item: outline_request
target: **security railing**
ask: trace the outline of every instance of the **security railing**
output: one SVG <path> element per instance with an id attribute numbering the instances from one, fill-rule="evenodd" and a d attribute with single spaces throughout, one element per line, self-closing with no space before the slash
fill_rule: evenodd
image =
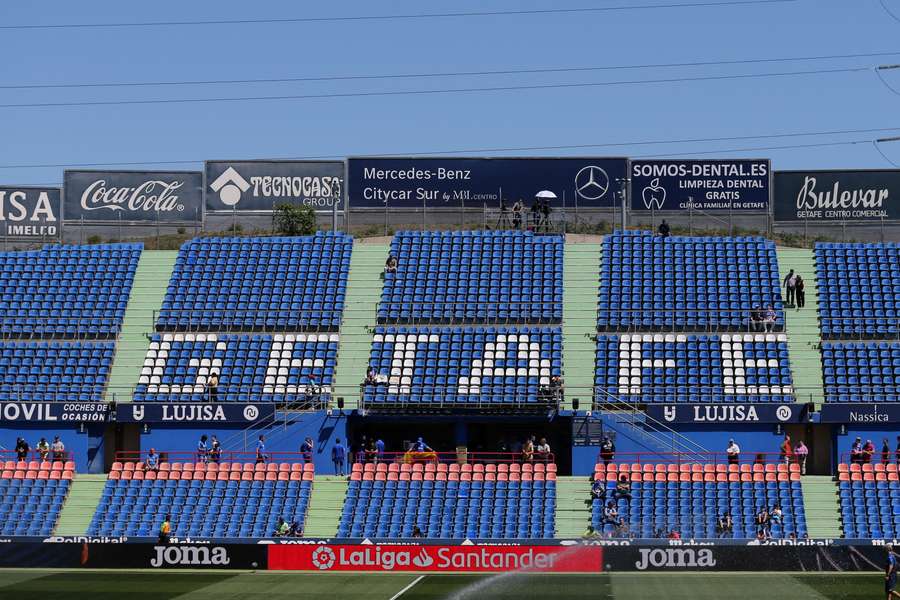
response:
<path id="1" fill-rule="evenodd" d="M 256 464 L 275 463 L 302 463 L 312 461 L 311 453 L 275 451 L 271 452 L 265 451 L 261 457 L 255 452 L 224 450 L 214 454 L 180 450 L 172 451 L 160 449 L 157 453 L 157 465 L 168 463 L 170 468 L 172 463 L 201 463 L 205 462 L 249 465 L 251 467 Z M 146 463 L 150 450 L 137 451 L 120 451 L 115 453 L 115 462 L 123 463 L 139 463 L 142 468 Z"/>
<path id="2" fill-rule="evenodd" d="M 219 333 L 236 332 L 337 332 L 345 308 L 324 308 L 315 310 L 283 309 L 267 309 L 263 310 L 245 309 L 169 309 L 153 311 L 150 331 L 165 332 L 215 332 Z M 160 323 L 162 319 L 174 319 L 179 322 L 175 324 Z M 317 314 L 317 318 L 310 317 Z"/>
<path id="3" fill-rule="evenodd" d="M 606 308 L 602 307 L 598 309 L 598 329 L 602 332 L 678 333 L 683 332 L 774 334 L 787 332 L 784 310 L 778 308 L 774 322 L 766 318 L 764 313 L 768 305 L 762 304 L 760 308 L 764 314 L 755 314 L 751 307 L 741 310 L 693 308 L 689 309 L 657 309 L 650 307 L 639 309 Z M 674 293 L 670 299 L 674 301 Z"/>
<path id="4" fill-rule="evenodd" d="M 534 452 L 530 453 L 522 452 L 472 452 L 465 450 L 453 452 L 439 452 L 429 448 L 418 450 L 411 446 L 406 452 L 386 452 L 362 451 L 353 456 L 351 462 L 355 464 L 373 463 L 377 465 L 383 463 L 387 464 L 460 465 L 472 465 L 476 464 L 493 465 L 555 464 L 555 455 L 551 452 L 544 453 Z M 450 471 L 457 472 L 455 468 L 451 467 Z M 353 468 L 352 471 L 361 470 Z"/>
<path id="5" fill-rule="evenodd" d="M 612 465 L 628 464 L 632 466 L 641 465 L 643 471 L 650 473 L 669 473 L 676 472 L 713 474 L 717 473 L 728 472 L 729 468 L 719 470 L 715 467 L 735 465 L 739 473 L 773 473 L 786 471 L 777 467 L 799 464 L 798 455 L 792 454 L 786 456 L 779 452 L 755 452 L 741 451 L 734 455 L 729 455 L 725 450 L 718 452 L 650 452 L 606 454 L 602 451 L 597 454 L 597 464 Z"/>
<path id="6" fill-rule="evenodd" d="M 0 340 L 85 340 L 108 341 L 115 340 L 121 330 L 122 318 L 104 318 L 92 316 L 80 317 L 55 317 L 44 314 L 37 316 L 24 312 L 6 311 L 0 319 Z"/>
<path id="7" fill-rule="evenodd" d="M 827 333 L 823 331 L 822 335 L 823 339 L 838 341 L 843 340 L 900 340 L 900 316 L 891 316 L 887 315 L 862 317 L 852 316 L 833 316 L 823 317 L 820 312 L 820 323 L 824 326 L 829 325 L 833 328 L 839 326 L 847 331 Z"/>
<path id="8" fill-rule="evenodd" d="M 549 386 L 531 385 L 528 392 L 519 391 L 507 393 L 503 384 L 473 386 L 469 385 L 447 386 L 409 385 L 385 383 L 362 383 L 359 388 L 361 408 L 366 410 L 391 409 L 403 409 L 436 410 L 444 409 L 463 410 L 517 409 L 528 410 L 557 410 L 563 398 L 562 390 L 553 389 Z"/>

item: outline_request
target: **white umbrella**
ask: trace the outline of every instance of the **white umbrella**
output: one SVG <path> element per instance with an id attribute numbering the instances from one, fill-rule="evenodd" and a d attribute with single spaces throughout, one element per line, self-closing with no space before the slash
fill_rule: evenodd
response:
<path id="1" fill-rule="evenodd" d="M 553 192 L 548 190 L 544 190 L 536 193 L 536 198 L 557 199 L 557 195 Z"/>

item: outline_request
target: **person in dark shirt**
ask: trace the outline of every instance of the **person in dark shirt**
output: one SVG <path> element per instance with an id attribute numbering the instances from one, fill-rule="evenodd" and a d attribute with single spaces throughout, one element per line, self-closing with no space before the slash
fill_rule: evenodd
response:
<path id="1" fill-rule="evenodd" d="M 630 501 L 632 499 L 631 490 L 631 486 L 626 475 L 621 475 L 614 490 L 613 495 L 616 500 L 622 499 Z"/>
<path id="2" fill-rule="evenodd" d="M 891 452 L 888 440 L 888 438 L 883 438 L 883 443 L 881 455 L 881 461 L 883 465 L 887 465 L 890 461 Z"/>
<path id="3" fill-rule="evenodd" d="M 310 462 L 312 461 L 312 454 L 314 447 L 314 443 L 311 437 L 307 436 L 302 445 L 301 443 L 300 450 L 301 455 L 300 457 L 301 463 Z"/>
<path id="4" fill-rule="evenodd" d="M 418 525 L 415 525 L 412 532 L 412 537 L 415 538 L 424 538 L 425 536 L 421 529 L 420 529 Z"/>
<path id="5" fill-rule="evenodd" d="M 265 452 L 265 436 L 260 434 L 256 446 L 256 463 L 258 464 L 265 463 L 267 458 Z"/>
<path id="6" fill-rule="evenodd" d="M 657 231 L 660 237 L 665 238 L 669 237 L 670 233 L 670 227 L 664 218 L 659 226 Z"/>
<path id="7" fill-rule="evenodd" d="M 332 459 L 335 471 L 335 475 L 344 476 L 344 466 L 347 450 L 345 446 L 341 443 L 341 439 L 337 438 L 332 449 Z"/>
<path id="8" fill-rule="evenodd" d="M 603 501 L 606 499 L 606 491 L 605 482 L 598 479 L 592 483 L 591 493 L 592 499 L 597 499 Z"/>
<path id="9" fill-rule="evenodd" d="M 606 467 L 613 461 L 615 452 L 615 445 L 610 438 L 607 436 L 602 439 L 600 450 L 600 455 Z"/>
<path id="10" fill-rule="evenodd" d="M 207 442 L 208 438 L 204 433 L 198 442 L 197 449 L 198 461 L 202 463 L 207 463 L 209 459 L 209 450 Z"/>
<path id="11" fill-rule="evenodd" d="M 221 446 L 215 434 L 212 438 L 212 441 L 209 453 L 209 457 L 210 461 L 214 463 L 218 463 L 221 457 Z"/>
<path id="12" fill-rule="evenodd" d="M 798 311 L 805 306 L 805 284 L 803 279 L 798 275 L 796 279 L 795 288 L 796 306 Z"/>
<path id="13" fill-rule="evenodd" d="M 398 266 L 398 259 L 391 254 L 389 254 L 385 264 L 385 270 L 384 268 L 385 273 L 396 273 Z"/>
<path id="14" fill-rule="evenodd" d="M 27 442 L 23 437 L 18 437 L 16 443 L 15 450 L 17 457 L 18 461 L 23 461 L 27 460 L 28 455 L 30 448 Z"/>
<path id="15" fill-rule="evenodd" d="M 895 590 L 897 582 L 897 558 L 893 551 L 893 547 L 890 543 L 885 546 L 887 554 L 887 560 L 885 570 L 885 586 L 886 600 L 890 600 L 895 597 L 900 598 L 900 594 Z"/>
<path id="16" fill-rule="evenodd" d="M 898 435 L 897 438 L 897 444 L 895 452 L 895 459 L 898 464 L 900 464 L 900 435 Z"/>
<path id="17" fill-rule="evenodd" d="M 217 371 L 213 371 L 210 375 L 207 382 L 208 398 L 209 401 L 214 403 L 217 402 L 217 395 L 219 383 L 219 375 Z"/>

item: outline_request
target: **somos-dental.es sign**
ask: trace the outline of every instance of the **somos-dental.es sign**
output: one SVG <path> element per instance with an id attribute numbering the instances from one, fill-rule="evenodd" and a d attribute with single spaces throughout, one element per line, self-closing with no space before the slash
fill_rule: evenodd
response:
<path id="1" fill-rule="evenodd" d="M 339 545 L 289 546 L 273 545 L 269 547 L 269 569 L 284 570 L 431 572 L 505 572 L 518 570 L 536 572 L 598 572 L 602 570 L 603 549 L 598 546 L 499 546 L 429 545 L 425 546 L 405 545 Z"/>
<path id="2" fill-rule="evenodd" d="M 900 170 L 857 170 L 853 171 L 780 171 L 775 173 L 774 216 L 776 221 L 808 221 L 815 224 L 826 222 L 900 220 Z"/>
<path id="3" fill-rule="evenodd" d="M 177 171 L 83 171 L 69 170 L 64 172 L 64 208 L 66 221 L 103 222 L 140 222 L 138 221 L 173 223 L 201 221 L 203 216 L 202 195 L 202 173 Z"/>
<path id="4" fill-rule="evenodd" d="M 666 211 L 681 211 L 691 209 L 706 211 L 767 211 L 769 206 L 771 161 L 764 159 L 734 159 L 685 160 L 663 159 L 659 160 L 635 160 L 630 162 L 631 188 L 631 208 L 635 211 L 659 210 Z"/>

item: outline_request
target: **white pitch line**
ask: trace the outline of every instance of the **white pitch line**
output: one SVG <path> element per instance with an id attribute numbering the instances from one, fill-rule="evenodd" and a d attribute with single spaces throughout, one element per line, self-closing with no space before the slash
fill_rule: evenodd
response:
<path id="1" fill-rule="evenodd" d="M 401 596 L 412 588 L 417 584 L 423 579 L 425 578 L 425 575 L 421 575 L 409 584 L 389 599 L 390 600 L 398 600 Z"/>

